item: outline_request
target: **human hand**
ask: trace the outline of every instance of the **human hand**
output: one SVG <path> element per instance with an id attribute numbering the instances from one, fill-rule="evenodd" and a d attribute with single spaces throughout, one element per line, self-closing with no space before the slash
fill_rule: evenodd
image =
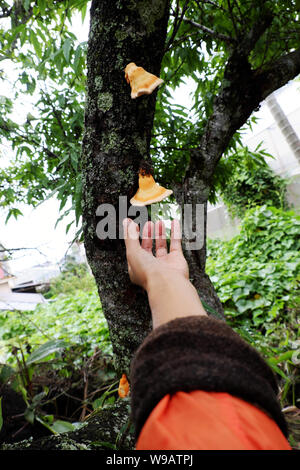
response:
<path id="1" fill-rule="evenodd" d="M 124 219 L 123 224 L 129 275 L 132 282 L 143 287 L 146 291 L 154 276 L 161 275 L 171 277 L 177 274 L 185 279 L 189 279 L 189 272 L 188 265 L 183 255 L 181 243 L 181 230 L 179 220 L 172 220 L 171 230 L 170 251 L 167 251 L 166 234 L 165 226 L 163 221 L 159 221 L 155 223 L 151 222 L 146 223 L 143 230 L 141 244 L 139 240 L 139 226 L 130 219 Z M 152 252 L 153 244 L 153 237 L 155 231 L 155 257 Z"/>

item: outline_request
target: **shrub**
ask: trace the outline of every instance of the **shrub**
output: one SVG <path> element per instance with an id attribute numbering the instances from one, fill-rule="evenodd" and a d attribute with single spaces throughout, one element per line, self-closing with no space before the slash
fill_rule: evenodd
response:
<path id="1" fill-rule="evenodd" d="M 286 192 L 286 180 L 275 174 L 266 162 L 265 157 L 273 158 L 258 147 L 253 153 L 246 147 L 242 147 L 235 153 L 220 161 L 217 174 L 220 174 L 219 179 L 219 191 L 223 200 L 232 216 L 242 218 L 247 210 L 254 207 L 264 205 L 287 209 Z"/>
<path id="2" fill-rule="evenodd" d="M 45 295 L 45 297 L 50 298 L 54 298 L 62 294 L 65 295 L 71 296 L 80 290 L 81 291 L 89 292 L 96 289 L 96 286 L 94 278 L 89 272 L 86 264 L 68 263 L 64 268 L 60 275 L 52 279 L 50 283 L 50 289 Z"/>
<path id="3" fill-rule="evenodd" d="M 240 233 L 230 241 L 210 240 L 208 244 L 208 255 L 207 270 L 217 290 L 219 296 L 224 305 L 227 316 L 239 318 L 239 322 L 248 319 L 255 326 L 277 319 L 284 313 L 286 307 L 299 300 L 300 258 L 299 250 L 300 246 L 300 217 L 295 215 L 291 210 L 287 212 L 273 207 L 261 206 L 248 211 L 241 225 Z"/>
<path id="4" fill-rule="evenodd" d="M 65 295 L 52 302 L 38 305 L 34 311 L 21 312 L 19 311 L 7 311 L 2 313 L 0 320 L 0 353 L 2 356 L 2 360 L 14 361 L 14 357 L 11 353 L 11 347 L 16 345 L 16 347 L 29 345 L 30 349 L 35 348 L 50 340 L 62 340 L 72 345 L 80 344 L 84 346 L 86 354 L 91 355 L 96 347 L 102 349 L 104 353 L 111 354 L 111 349 L 108 328 L 96 290 L 89 292 L 77 291 L 77 293 L 70 297 Z"/>

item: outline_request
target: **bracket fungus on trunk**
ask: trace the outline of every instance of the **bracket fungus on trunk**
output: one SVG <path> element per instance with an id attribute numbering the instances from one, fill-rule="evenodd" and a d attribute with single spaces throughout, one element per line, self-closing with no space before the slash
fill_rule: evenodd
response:
<path id="1" fill-rule="evenodd" d="M 134 197 L 130 201 L 131 204 L 135 206 L 144 206 L 161 201 L 171 195 L 173 191 L 165 188 L 156 183 L 151 173 L 146 171 L 145 169 L 140 169 L 139 174 L 139 188 Z"/>
<path id="2" fill-rule="evenodd" d="M 130 390 L 130 386 L 126 376 L 126 374 L 122 374 L 122 376 L 119 382 L 118 393 L 118 394 L 120 398 L 124 398 L 129 394 Z"/>
<path id="3" fill-rule="evenodd" d="M 134 99 L 142 95 L 147 94 L 151 94 L 157 87 L 163 83 L 163 80 L 152 74 L 146 71 L 144 68 L 136 66 L 136 63 L 131 62 L 126 66 L 125 71 L 125 78 L 128 84 L 130 82 L 131 90 L 131 98 Z"/>

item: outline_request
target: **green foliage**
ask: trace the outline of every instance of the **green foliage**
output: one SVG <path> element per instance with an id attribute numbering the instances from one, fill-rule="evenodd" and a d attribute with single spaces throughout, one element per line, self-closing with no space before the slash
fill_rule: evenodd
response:
<path id="1" fill-rule="evenodd" d="M 14 156 L 10 165 L 0 171 L 0 206 L 6 208 L 9 217 L 21 215 L 17 207 L 18 203 L 25 201 L 29 204 L 36 205 L 55 194 L 61 203 L 62 216 L 74 213 L 74 222 L 80 227 L 81 201 L 81 174 L 80 151 L 83 127 L 86 69 L 86 42 L 80 43 L 70 29 L 70 24 L 75 13 L 80 13 L 83 19 L 90 4 L 89 0 L 65 0 L 59 1 L 28 0 L 21 2 L 2 2 L 0 8 L 6 20 L 0 30 L 0 59 L 5 63 L 13 63 L 19 72 L 19 76 L 14 84 L 12 96 L 0 98 L 0 134 L 4 142 L 12 145 Z M 299 24 L 297 14 L 297 6 L 293 0 L 268 1 L 264 2 L 258 0 L 229 2 L 221 0 L 206 2 L 180 0 L 172 3 L 166 46 L 161 71 L 165 84 L 159 92 L 151 148 L 156 173 L 162 183 L 180 182 L 185 174 L 192 149 L 197 147 L 207 121 L 211 114 L 213 101 L 224 82 L 224 68 L 234 46 L 239 43 L 259 25 L 266 12 L 271 12 L 273 20 L 248 56 L 253 71 L 269 66 L 273 61 L 299 46 Z M 180 84 L 192 79 L 195 85 L 192 108 L 177 105 L 173 100 L 174 92 Z M 16 122 L 13 112 L 21 101 L 30 97 L 33 107 L 24 123 Z M 234 150 L 240 141 L 239 130 L 231 141 L 227 151 Z M 2 71 L 0 80 L 8 82 L 11 78 Z M 216 184 L 222 180 L 221 171 L 215 177 Z M 211 198 L 216 197 L 212 190 Z"/>
<path id="2" fill-rule="evenodd" d="M 70 24 L 74 12 L 80 11 L 84 20 L 88 0 L 66 0 L 58 3 L 54 1 L 46 2 L 41 0 L 37 2 L 29 1 L 23 2 L 16 2 L 7 15 L 11 20 L 11 27 L 0 29 L 0 60 L 9 60 L 16 64 L 19 76 L 13 86 L 13 98 L 1 97 L 0 104 L 0 134 L 6 142 L 10 144 L 16 156 L 10 164 L 0 171 L 0 206 L 8 209 L 8 217 L 21 215 L 15 206 L 24 201 L 34 206 L 55 194 L 60 202 L 61 216 L 75 213 L 74 221 L 78 226 L 81 213 L 81 180 L 80 151 L 82 135 L 84 108 L 86 43 L 79 43 L 76 37 L 70 30 Z M 13 113 L 26 96 L 31 97 L 33 110 L 28 114 L 25 123 L 16 122 L 13 118 Z M 9 82 L 9 77 L 2 73 L 0 79 Z"/>
<path id="3" fill-rule="evenodd" d="M 52 435 L 76 429 L 84 424 L 84 420 L 95 411 L 112 405 L 118 397 L 116 386 L 119 381 L 114 368 L 112 350 L 107 323 L 103 315 L 100 301 L 95 287 L 89 279 L 86 283 L 85 290 L 80 290 L 77 276 L 82 272 L 88 278 L 85 268 L 81 265 L 76 267 L 72 263 L 72 269 L 61 275 L 62 284 L 59 290 L 59 279 L 55 280 L 52 293 L 58 295 L 57 300 L 51 300 L 46 304 L 41 304 L 33 311 L 22 312 L 18 311 L 10 311 L 2 312 L 0 320 L 0 353 L 1 357 L 0 372 L 0 384 L 7 384 L 23 396 L 26 407 L 24 418 L 30 425 L 39 421 Z M 93 286 L 89 290 L 88 283 Z M 67 278 L 62 277 L 67 273 Z"/>
<path id="4" fill-rule="evenodd" d="M 261 206 L 249 210 L 242 221 L 240 233 L 229 241 L 209 240 L 208 248 L 207 271 L 224 306 L 227 319 L 242 337 L 262 353 L 282 381 L 281 403 L 297 405 L 295 392 L 299 377 L 298 365 L 300 348 L 298 315 L 300 307 L 299 285 L 300 277 L 300 218 L 291 211 L 287 212 L 273 207 Z"/>
<path id="5" fill-rule="evenodd" d="M 95 347 L 100 347 L 103 352 L 107 354 L 111 354 L 111 346 L 107 324 L 103 313 L 97 292 L 95 290 L 90 292 L 78 291 L 70 297 L 63 295 L 56 300 L 45 304 L 39 304 L 35 310 L 26 312 L 14 311 L 7 311 L 2 314 L 0 320 L 1 354 L 7 354 L 6 361 L 15 363 L 14 355 L 7 350 L 13 346 L 20 347 L 25 347 L 28 343 L 32 349 L 51 339 L 66 341 L 71 346 L 75 344 L 81 345 L 84 349 L 85 354 L 91 355 Z"/>
<path id="6" fill-rule="evenodd" d="M 39 304 L 35 310 L 24 312 L 15 310 L 3 312 L 0 319 L 0 352 L 9 362 L 16 363 L 12 347 L 35 349 L 35 353 L 26 357 L 26 361 L 32 362 L 36 354 L 44 354 L 44 343 L 47 342 L 46 350 L 49 354 L 50 348 L 59 349 L 67 347 L 72 347 L 77 344 L 84 348 L 85 354 L 91 355 L 96 347 L 100 347 L 105 354 L 111 354 L 111 346 L 107 323 L 102 311 L 101 305 L 93 276 L 89 273 L 85 264 L 68 263 L 64 266 L 64 270 L 60 276 L 52 279 L 50 290 L 47 294 L 49 298 L 47 303 Z"/>
<path id="7" fill-rule="evenodd" d="M 13 348 L 13 353 L 16 362 L 16 366 L 0 364 L 0 387 L 5 384 L 9 385 L 11 389 L 22 395 L 26 407 L 23 415 L 26 422 L 32 425 L 36 422 L 40 423 L 52 434 L 58 434 L 74 430 L 84 425 L 84 418 L 93 413 L 94 403 L 99 402 L 97 409 L 109 406 L 116 400 L 116 389 L 111 389 L 118 383 L 112 362 L 111 357 L 106 355 L 98 348 L 94 349 L 92 356 L 87 356 L 83 345 L 75 345 L 71 346 L 60 340 L 51 340 L 36 348 L 27 359 L 23 347 Z"/>
<path id="8" fill-rule="evenodd" d="M 222 158 L 217 166 L 216 171 L 214 176 L 215 180 L 213 187 L 214 192 L 218 191 L 233 217 L 236 216 L 242 218 L 247 210 L 253 207 L 265 205 L 286 209 L 287 205 L 285 197 L 286 193 L 286 181 L 281 177 L 275 174 L 265 161 L 265 157 L 273 158 L 268 154 L 258 148 L 252 153 L 247 147 L 241 147 L 236 152 L 231 154 L 226 158 Z"/>
<path id="9" fill-rule="evenodd" d="M 209 255 L 208 272 L 218 291 L 218 295 L 225 306 L 227 315 L 250 321 L 258 326 L 264 323 L 278 318 L 286 304 L 297 298 L 297 286 L 300 274 L 300 257 L 299 253 L 300 243 L 299 235 L 300 231 L 300 217 L 291 212 L 286 212 L 273 207 L 261 206 L 248 211 L 241 225 L 241 232 L 229 242 L 209 241 Z"/>
<path id="10" fill-rule="evenodd" d="M 297 8 L 292 0 L 275 2 L 247 1 L 225 1 L 203 2 L 182 0 L 173 5 L 168 31 L 166 52 L 162 61 L 161 75 L 166 85 L 159 90 L 153 133 L 151 153 L 157 175 L 164 184 L 174 181 L 180 183 L 184 176 L 189 163 L 192 150 L 198 146 L 206 124 L 212 112 L 214 100 L 222 86 L 226 86 L 224 79 L 225 66 L 236 40 L 239 44 L 251 31 L 255 29 L 266 12 L 270 12 L 275 18 L 256 44 L 248 59 L 253 70 L 259 70 L 290 50 L 299 47 L 299 22 L 297 25 Z M 192 78 L 195 90 L 191 91 L 192 107 L 180 106 L 174 102 L 174 91 L 183 83 L 191 83 Z M 222 170 L 225 165 L 228 173 L 230 167 L 223 163 L 216 170 L 210 196 L 210 202 L 214 202 L 217 196 L 215 187 L 227 187 Z M 241 128 L 233 137 L 224 153 L 228 155 L 236 150 L 241 141 Z M 253 115 L 244 125 L 248 126 L 256 120 Z M 285 34 L 291 29 L 291 34 Z"/>
<path id="11" fill-rule="evenodd" d="M 45 295 L 45 297 L 50 298 L 55 298 L 60 295 L 70 296 L 71 297 L 79 291 L 83 291 L 87 292 L 96 291 L 96 286 L 94 277 L 88 272 L 87 265 L 83 263 L 81 264 L 73 263 L 67 265 L 59 276 L 51 279 L 50 289 Z"/>

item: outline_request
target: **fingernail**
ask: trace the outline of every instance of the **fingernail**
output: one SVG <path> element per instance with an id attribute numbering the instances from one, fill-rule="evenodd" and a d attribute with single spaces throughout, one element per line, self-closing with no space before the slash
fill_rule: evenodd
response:
<path id="1" fill-rule="evenodd" d="M 124 219 L 123 220 L 123 225 L 124 227 L 128 227 L 129 223 L 130 225 L 131 219 L 126 218 Z"/>

